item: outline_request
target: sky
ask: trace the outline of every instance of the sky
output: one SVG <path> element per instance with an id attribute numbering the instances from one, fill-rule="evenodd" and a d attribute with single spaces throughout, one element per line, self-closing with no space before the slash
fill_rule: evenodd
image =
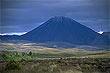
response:
<path id="1" fill-rule="evenodd" d="M 37 27 L 49 19 L 56 16 L 64 16 L 69 17 L 82 24 L 92 29 L 97 32 L 108 31 L 110 31 L 110 27 L 109 18 L 110 14 L 109 13 L 109 0 L 1 0 L 0 12 L 1 16 L 0 21 L 0 34 L 10 34 L 14 33 L 18 34 L 25 33 Z"/>

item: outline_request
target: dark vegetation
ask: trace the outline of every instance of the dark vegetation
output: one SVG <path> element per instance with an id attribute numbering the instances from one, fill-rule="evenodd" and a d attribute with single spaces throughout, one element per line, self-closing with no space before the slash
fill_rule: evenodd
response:
<path id="1" fill-rule="evenodd" d="M 93 51 L 88 52 L 84 52 L 76 51 L 78 52 L 69 53 L 69 51 L 68 50 L 64 51 L 54 50 L 56 51 L 52 50 L 54 51 L 50 50 L 52 51 L 48 50 L 46 51 L 42 52 L 44 51 L 39 52 L 41 51 L 35 52 L 30 51 L 26 52 L 22 52 L 8 51 L 1 51 L 0 54 L 0 61 L 8 61 L 13 59 L 17 61 L 21 61 L 21 60 L 25 61 L 30 60 L 36 60 L 42 58 L 42 59 L 45 58 L 58 58 L 73 57 L 77 57 L 81 58 L 83 57 L 90 58 L 88 57 L 92 58 L 90 57 L 95 58 L 110 58 L 110 54 L 109 50 L 101 51 L 94 52 L 93 50 L 94 53 L 90 53 Z"/>
<path id="2" fill-rule="evenodd" d="M 37 58 L 35 57 L 33 58 L 31 50 L 30 52 L 14 52 L 2 51 L 0 54 L 0 61 L 8 61 L 13 59 L 17 61 L 24 60 L 29 60 Z"/>
<path id="3" fill-rule="evenodd" d="M 30 51 L 28 52 L 14 52 L 2 51 L 0 54 L 0 73 L 110 73 L 110 58 L 77 58 L 79 57 L 75 58 L 64 57 L 58 58 L 46 58 L 42 59 L 44 58 L 42 57 L 47 54 L 45 54 L 42 56 L 40 54 L 36 54 L 36 53 Z M 38 56 L 43 58 L 38 58 L 37 56 L 39 55 L 41 56 Z M 51 56 L 49 55 L 47 55 L 47 57 Z"/>
<path id="4" fill-rule="evenodd" d="M 47 59 L 41 60 L 25 61 L 19 61 L 19 65 L 17 61 L 17 64 L 16 61 L 9 61 L 8 63 L 6 62 L 0 62 L 0 68 L 2 69 L 0 69 L 2 73 L 110 73 L 110 59 L 108 58 L 62 58 L 58 59 Z M 5 69 L 7 68 L 7 70 L 3 70 Z M 14 69 L 13 67 L 14 65 Z M 22 67 L 22 69 L 20 68 Z M 20 66 L 21 64 L 21 67 Z M 5 66 L 7 67 L 4 67 Z"/>
<path id="5" fill-rule="evenodd" d="M 21 67 L 18 61 L 13 60 L 9 60 L 11 61 L 8 61 L 4 69 L 7 70 L 21 70 Z"/>

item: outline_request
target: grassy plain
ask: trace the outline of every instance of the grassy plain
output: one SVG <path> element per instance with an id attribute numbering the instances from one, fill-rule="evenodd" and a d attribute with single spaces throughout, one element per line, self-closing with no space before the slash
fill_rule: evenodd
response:
<path id="1" fill-rule="evenodd" d="M 25 44 L 20 44 L 4 43 L 0 43 L 0 73 L 110 73 L 110 50 L 88 50 L 76 48 L 67 48 L 69 49 L 63 48 L 52 48 L 41 46 L 38 44 L 27 43 Z M 19 62 L 20 66 L 21 66 L 21 70 L 14 69 L 8 70 L 9 69 L 5 70 L 5 69 L 7 65 L 7 62 L 11 61 L 9 60 L 14 60 L 18 62 Z M 29 53 L 31 52 L 32 54 Z"/>

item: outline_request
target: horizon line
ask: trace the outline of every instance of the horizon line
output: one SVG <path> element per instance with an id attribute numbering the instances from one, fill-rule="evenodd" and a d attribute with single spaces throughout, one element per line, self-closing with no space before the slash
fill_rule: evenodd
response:
<path id="1" fill-rule="evenodd" d="M 27 33 L 29 32 L 12 32 L 8 33 L 0 33 L 0 35 L 22 35 Z M 103 31 L 99 31 L 96 33 L 102 34 L 105 32 Z"/>

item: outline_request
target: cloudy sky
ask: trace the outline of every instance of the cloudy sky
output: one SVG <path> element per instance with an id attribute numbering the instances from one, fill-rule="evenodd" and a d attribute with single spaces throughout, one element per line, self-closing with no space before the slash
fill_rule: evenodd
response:
<path id="1" fill-rule="evenodd" d="M 109 0 L 2 0 L 1 3 L 0 14 L 1 12 L 0 29 L 0 34 L 5 33 L 20 33 L 27 32 L 35 28 L 52 17 L 57 16 L 64 16 L 69 17 L 94 30 L 98 32 L 99 31 L 110 31 L 109 28 L 110 28 L 109 23 Z"/>

